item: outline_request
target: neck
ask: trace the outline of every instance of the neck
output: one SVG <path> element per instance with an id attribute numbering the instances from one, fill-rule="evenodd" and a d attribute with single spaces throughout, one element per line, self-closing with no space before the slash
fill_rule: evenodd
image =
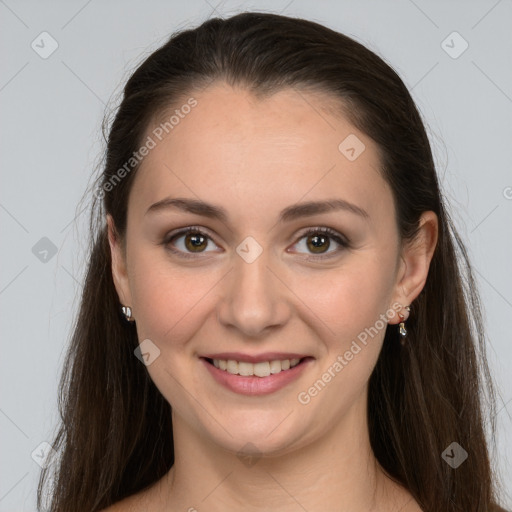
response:
<path id="1" fill-rule="evenodd" d="M 240 510 L 251 512 L 267 510 L 277 510 L 285 512 L 328 510 L 347 511 L 395 510 L 409 501 L 410 497 L 386 476 L 376 461 L 370 446 L 365 410 L 366 404 L 361 401 L 358 407 L 351 411 L 345 419 L 319 439 L 277 456 L 263 455 L 250 458 L 240 457 L 201 436 L 182 421 L 176 414 L 173 418 L 173 429 L 175 452 L 175 464 L 159 485 L 159 495 L 164 502 L 162 510 L 202 511 L 221 512 Z"/>

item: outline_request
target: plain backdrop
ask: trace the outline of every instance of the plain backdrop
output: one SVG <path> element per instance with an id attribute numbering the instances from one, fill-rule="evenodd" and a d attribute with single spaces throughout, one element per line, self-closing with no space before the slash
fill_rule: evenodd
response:
<path id="1" fill-rule="evenodd" d="M 53 2 L 0 0 L 1 77 L 0 82 L 1 177 L 0 204 L 2 262 L 0 266 L 1 342 L 1 383 L 0 420 L 1 438 L 0 511 L 35 511 L 35 490 L 39 474 L 38 455 L 52 439 L 57 419 L 58 378 L 77 307 L 87 248 L 86 213 L 76 209 L 103 152 L 101 122 L 105 113 L 115 106 L 121 87 L 139 62 L 178 29 L 194 26 L 212 16 L 227 16 L 245 10 L 262 10 L 311 19 L 352 36 L 383 57 L 399 74 L 411 91 L 426 122 L 443 188 L 461 236 L 467 244 L 482 297 L 489 340 L 488 354 L 499 392 L 497 413 L 498 437 L 493 456 L 496 467 L 500 470 L 509 507 L 512 502 L 512 347 L 509 322 L 512 316 L 512 4 L 511 0 L 447 1 L 406 0 L 386 1 L 324 1 L 286 0 L 251 2 L 200 0 L 154 2 L 82 0 Z"/>

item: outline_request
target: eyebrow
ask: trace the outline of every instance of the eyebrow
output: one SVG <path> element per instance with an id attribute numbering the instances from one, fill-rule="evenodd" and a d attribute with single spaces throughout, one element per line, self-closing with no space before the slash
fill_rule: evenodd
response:
<path id="1" fill-rule="evenodd" d="M 302 217 L 342 210 L 352 213 L 367 219 L 369 218 L 369 214 L 363 209 L 345 200 L 336 198 L 323 201 L 312 201 L 295 204 L 283 209 L 280 213 L 279 218 L 279 222 L 288 222 Z M 145 214 L 158 212 L 168 209 L 175 209 L 217 220 L 228 224 L 228 212 L 222 207 L 213 205 L 200 200 L 185 198 L 175 198 L 167 197 L 155 203 L 149 207 Z"/>

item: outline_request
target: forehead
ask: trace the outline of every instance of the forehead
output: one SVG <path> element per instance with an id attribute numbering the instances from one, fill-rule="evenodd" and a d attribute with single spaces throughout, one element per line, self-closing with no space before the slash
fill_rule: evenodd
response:
<path id="1" fill-rule="evenodd" d="M 163 122 L 172 120 L 164 131 L 158 122 L 149 127 L 147 134 L 155 143 L 139 168 L 133 187 L 138 192 L 130 197 L 131 207 L 143 208 L 167 196 L 193 197 L 224 205 L 229 210 L 231 204 L 236 213 L 249 208 L 262 208 L 267 212 L 274 204 L 277 210 L 301 200 L 316 200 L 338 196 L 356 203 L 369 212 L 386 198 L 391 199 L 390 192 L 380 173 L 378 148 L 371 139 L 357 129 L 342 115 L 339 103 L 324 93 L 287 88 L 263 99 L 257 98 L 247 89 L 233 87 L 221 82 L 190 96 L 158 117 Z"/>

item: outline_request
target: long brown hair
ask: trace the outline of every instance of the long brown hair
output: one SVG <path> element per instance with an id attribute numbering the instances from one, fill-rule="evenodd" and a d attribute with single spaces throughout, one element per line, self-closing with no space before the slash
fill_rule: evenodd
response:
<path id="1" fill-rule="evenodd" d="M 262 97 L 286 87 L 324 91 L 339 100 L 340 109 L 357 128 L 377 142 L 381 155 L 381 172 L 393 191 L 398 230 L 403 241 L 414 238 L 422 212 L 435 211 L 439 221 L 438 241 L 425 287 L 413 304 L 408 324 L 409 342 L 403 347 L 398 343 L 396 329 L 387 329 L 383 347 L 369 384 L 368 417 L 371 444 L 378 461 L 389 475 L 409 490 L 425 512 L 490 511 L 496 499 L 485 434 L 485 418 L 493 428 L 493 391 L 485 356 L 485 339 L 479 301 L 464 244 L 458 236 L 444 204 L 425 128 L 408 90 L 395 71 L 378 56 L 349 37 L 310 21 L 271 14 L 255 12 L 208 20 L 199 27 L 177 33 L 140 65 L 125 85 L 123 97 L 108 134 L 105 163 L 92 204 L 91 254 L 81 299 L 81 304 L 62 378 L 59 404 L 62 422 L 53 445 L 60 457 L 40 476 L 38 507 L 49 493 L 50 512 L 91 512 L 100 510 L 158 481 L 174 462 L 171 409 L 133 353 L 138 344 L 136 328 L 122 319 L 118 297 L 113 284 L 105 218 L 107 213 L 113 217 L 118 235 L 123 239 L 127 220 L 127 200 L 138 165 L 115 178 L 141 145 L 153 120 L 188 94 L 216 79 L 244 87 Z M 469 460 L 454 470 L 440 455 L 454 441 L 468 453 Z"/>

